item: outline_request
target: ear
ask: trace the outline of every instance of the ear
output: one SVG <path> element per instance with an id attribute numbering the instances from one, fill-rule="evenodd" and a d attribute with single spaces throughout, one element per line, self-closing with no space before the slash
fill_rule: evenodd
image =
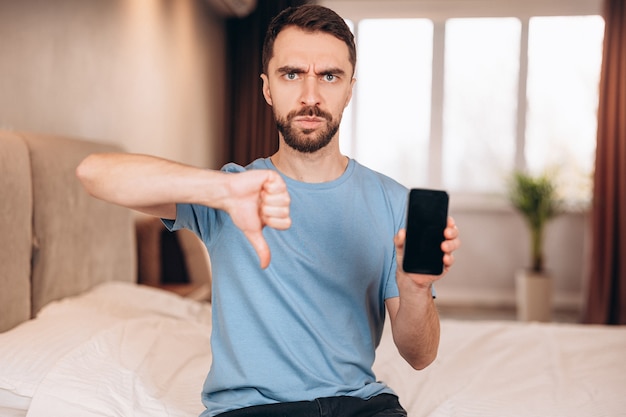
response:
<path id="1" fill-rule="evenodd" d="M 262 89 L 263 95 L 267 103 L 271 106 L 272 106 L 272 100 L 269 85 L 269 80 L 266 74 L 261 74 L 260 77 L 263 81 L 263 85 Z"/>

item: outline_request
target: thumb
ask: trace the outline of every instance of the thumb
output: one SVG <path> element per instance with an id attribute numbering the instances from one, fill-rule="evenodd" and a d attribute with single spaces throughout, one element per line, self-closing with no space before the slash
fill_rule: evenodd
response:
<path id="1" fill-rule="evenodd" d="M 268 267 L 270 263 L 271 255 L 269 247 L 261 231 L 257 231 L 251 232 L 246 232 L 245 235 L 246 237 L 252 245 L 258 256 L 260 261 L 260 265 L 263 270 Z"/>

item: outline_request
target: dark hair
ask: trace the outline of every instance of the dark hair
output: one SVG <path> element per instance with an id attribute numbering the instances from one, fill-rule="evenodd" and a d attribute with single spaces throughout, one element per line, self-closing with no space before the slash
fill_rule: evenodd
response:
<path id="1" fill-rule="evenodd" d="M 294 26 L 309 32 L 323 32 L 332 35 L 341 40 L 348 46 L 349 54 L 349 59 L 353 67 L 353 72 L 356 67 L 356 48 L 353 35 L 346 23 L 337 13 L 330 9 L 319 5 L 305 5 L 297 7 L 289 7 L 280 12 L 271 22 L 266 33 L 262 53 L 262 69 L 265 74 L 268 70 L 268 64 L 273 55 L 273 50 L 275 39 L 282 30 L 289 26 Z"/>

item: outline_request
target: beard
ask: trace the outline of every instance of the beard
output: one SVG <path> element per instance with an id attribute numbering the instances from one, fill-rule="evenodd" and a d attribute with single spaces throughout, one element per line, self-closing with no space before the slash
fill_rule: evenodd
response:
<path id="1" fill-rule="evenodd" d="M 329 144 L 339 129 L 340 121 L 334 121 L 332 115 L 320 109 L 316 106 L 307 106 L 298 111 L 292 111 L 286 117 L 282 118 L 275 114 L 277 129 L 282 135 L 286 145 L 297 151 L 304 153 L 313 153 L 323 148 Z M 315 130 L 311 129 L 304 129 L 300 130 L 293 127 L 292 122 L 294 118 L 300 116 L 312 116 L 321 117 L 327 120 L 327 127 L 314 135 Z"/>

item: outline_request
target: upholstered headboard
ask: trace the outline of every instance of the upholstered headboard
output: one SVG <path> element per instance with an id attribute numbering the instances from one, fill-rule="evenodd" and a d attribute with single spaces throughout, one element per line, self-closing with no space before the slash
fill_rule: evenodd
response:
<path id="1" fill-rule="evenodd" d="M 3 221 L 3 231 L 0 235 L 0 331 L 6 330 L 35 316 L 38 311 L 49 302 L 81 293 L 99 283 L 111 280 L 136 281 L 136 255 L 134 217 L 132 211 L 94 199 L 85 192 L 75 176 L 75 168 L 84 157 L 93 152 L 120 151 L 117 147 L 78 139 L 31 133 L 0 131 L 0 214 Z"/>
<path id="2" fill-rule="evenodd" d="M 6 132 L 0 132 L 0 217 L 2 221 L 2 230 L 0 237 L 0 331 L 11 327 L 29 318 L 31 313 L 30 284 L 32 229 L 32 186 L 29 153 L 26 143 L 16 135 Z"/>

